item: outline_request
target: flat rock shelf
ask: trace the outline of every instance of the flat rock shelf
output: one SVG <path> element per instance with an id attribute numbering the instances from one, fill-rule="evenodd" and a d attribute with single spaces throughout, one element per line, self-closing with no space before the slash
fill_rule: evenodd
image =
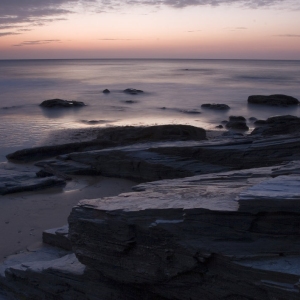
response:
<path id="1" fill-rule="evenodd" d="M 118 146 L 61 154 L 57 158 L 37 163 L 40 168 L 47 168 L 55 174 L 70 175 L 81 171 L 105 175 L 139 179 L 141 183 L 135 186 L 131 192 L 105 198 L 82 200 L 72 209 L 68 219 L 68 226 L 45 231 L 43 236 L 44 246 L 9 258 L 0 267 L 0 283 L 2 289 L 10 299 L 32 299 L 133 300 L 137 299 L 148 300 L 255 300 L 295 300 L 300 298 L 300 148 L 300 134 L 289 134 L 266 136 L 257 134 L 236 138 L 217 138 L 213 140 L 151 141 L 124 143 Z"/>

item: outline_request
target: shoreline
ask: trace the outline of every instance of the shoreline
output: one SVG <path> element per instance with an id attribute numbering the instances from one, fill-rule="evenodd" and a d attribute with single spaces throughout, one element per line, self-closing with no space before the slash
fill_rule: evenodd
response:
<path id="1" fill-rule="evenodd" d="M 115 196 L 122 193 L 131 191 L 132 186 L 138 183 L 127 179 L 111 178 L 100 176 L 93 177 L 89 176 L 73 176 L 74 178 L 64 189 L 54 188 L 32 192 L 25 192 L 0 196 L 1 209 L 0 212 L 0 220 L 2 220 L 2 226 L 0 226 L 0 236 L 6 241 L 1 243 L 0 250 L 0 263 L 8 256 L 21 252 L 30 251 L 30 247 L 37 243 L 41 243 L 42 237 L 42 232 L 47 229 L 59 227 L 67 224 L 67 219 L 72 209 L 81 199 L 87 199 L 100 198 L 110 196 Z"/>

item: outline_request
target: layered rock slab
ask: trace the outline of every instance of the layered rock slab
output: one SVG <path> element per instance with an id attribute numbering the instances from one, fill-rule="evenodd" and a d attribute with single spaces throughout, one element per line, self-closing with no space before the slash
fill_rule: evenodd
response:
<path id="1" fill-rule="evenodd" d="M 248 137 L 236 139 L 226 138 L 213 141 L 191 141 L 171 142 L 138 144 L 129 146 L 110 148 L 110 149 L 73 153 L 59 157 L 67 162 L 72 161 L 88 165 L 98 173 L 107 176 L 116 176 L 128 178 L 132 178 L 144 181 L 151 181 L 184 177 L 215 172 L 220 172 L 258 167 L 277 165 L 283 162 L 300 159 L 300 135 L 285 135 L 266 138 Z"/>
<path id="2" fill-rule="evenodd" d="M 293 180 L 299 180 L 298 169 L 300 165 L 296 162 L 275 169 L 269 168 L 253 169 L 245 171 L 206 175 L 174 180 L 167 180 L 145 184 L 136 187 L 140 192 L 121 195 L 117 197 L 94 200 L 83 200 L 73 209 L 69 218 L 70 236 L 74 251 L 80 262 L 99 271 L 106 277 L 126 285 L 145 285 L 163 299 L 230 299 L 273 299 L 274 295 L 280 299 L 297 299 L 299 292 L 297 285 L 299 275 L 280 268 L 280 277 L 277 270 L 271 270 L 267 266 L 266 258 L 291 257 L 300 253 L 299 223 L 300 212 L 299 208 L 300 194 L 299 188 L 283 183 L 283 190 L 289 190 L 288 195 L 293 194 L 292 203 L 286 203 L 282 195 L 274 198 L 274 202 L 281 200 L 280 210 L 277 204 L 266 206 L 261 198 L 261 205 L 243 206 L 243 201 L 247 201 L 241 195 L 256 186 L 258 191 L 264 181 L 280 180 L 281 176 L 273 178 L 275 172 L 279 172 L 281 168 L 295 173 Z M 257 260 L 265 267 L 253 268 Z M 254 261 L 252 268 L 246 261 L 250 259 Z"/>

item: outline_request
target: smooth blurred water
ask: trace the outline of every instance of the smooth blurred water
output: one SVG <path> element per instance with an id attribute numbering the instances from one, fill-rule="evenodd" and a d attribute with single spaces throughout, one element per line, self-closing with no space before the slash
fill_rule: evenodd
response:
<path id="1" fill-rule="evenodd" d="M 122 125 L 146 125 L 168 123 L 189 124 L 209 129 L 213 128 L 230 115 L 242 115 L 248 118 L 253 116 L 261 119 L 280 114 L 289 114 L 300 116 L 300 107 L 283 108 L 247 105 L 248 95 L 259 94 L 268 95 L 278 93 L 285 94 L 300 98 L 300 61 L 263 61 L 241 60 L 15 60 L 13 61 L 0 61 L 0 135 L 1 145 L 0 162 L 4 155 L 17 149 L 34 146 L 46 139 L 49 132 L 54 130 L 92 126 L 86 121 L 101 120 L 101 126 Z M 54 98 L 82 101 L 88 106 L 75 109 L 43 109 L 38 105 L 44 100 Z M 220 112 L 200 109 L 203 103 L 226 103 L 232 108 L 228 111 Z M 143 89 L 145 93 L 141 95 L 128 95 L 121 92 L 127 88 Z M 108 96 L 101 92 L 107 87 L 111 92 Z"/>

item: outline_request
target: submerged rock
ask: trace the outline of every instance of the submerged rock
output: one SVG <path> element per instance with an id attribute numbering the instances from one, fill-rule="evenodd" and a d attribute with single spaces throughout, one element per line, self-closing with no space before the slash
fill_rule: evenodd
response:
<path id="1" fill-rule="evenodd" d="M 255 95 L 249 96 L 248 101 L 248 103 L 255 104 L 261 104 L 275 106 L 280 106 L 297 105 L 299 104 L 299 100 L 293 97 L 285 95 L 279 94 L 275 94 L 273 95 L 266 96 L 262 95 Z"/>
<path id="2" fill-rule="evenodd" d="M 246 122 L 246 121 L 245 117 L 241 116 L 230 116 L 229 119 L 229 121 L 238 122 Z"/>
<path id="3" fill-rule="evenodd" d="M 127 94 L 135 95 L 143 93 L 145 93 L 141 90 L 130 88 L 127 89 L 126 88 L 123 92 Z"/>
<path id="4" fill-rule="evenodd" d="M 40 106 L 47 108 L 54 108 L 61 107 L 65 108 L 76 107 L 81 107 L 86 105 L 82 102 L 75 101 L 71 101 L 59 99 L 49 99 L 51 100 L 46 100 L 41 103 Z"/>
<path id="5" fill-rule="evenodd" d="M 249 129 L 249 128 L 245 122 L 241 121 L 230 121 L 225 125 L 227 129 L 230 129 L 244 131 L 248 131 Z"/>
<path id="6" fill-rule="evenodd" d="M 106 89 L 104 90 L 103 91 L 104 94 L 109 94 L 110 92 L 110 90 Z"/>
<path id="7" fill-rule="evenodd" d="M 202 104 L 201 106 L 202 108 L 206 108 L 216 110 L 227 110 L 231 108 L 226 104 L 218 104 L 212 103 L 214 104 Z"/>

